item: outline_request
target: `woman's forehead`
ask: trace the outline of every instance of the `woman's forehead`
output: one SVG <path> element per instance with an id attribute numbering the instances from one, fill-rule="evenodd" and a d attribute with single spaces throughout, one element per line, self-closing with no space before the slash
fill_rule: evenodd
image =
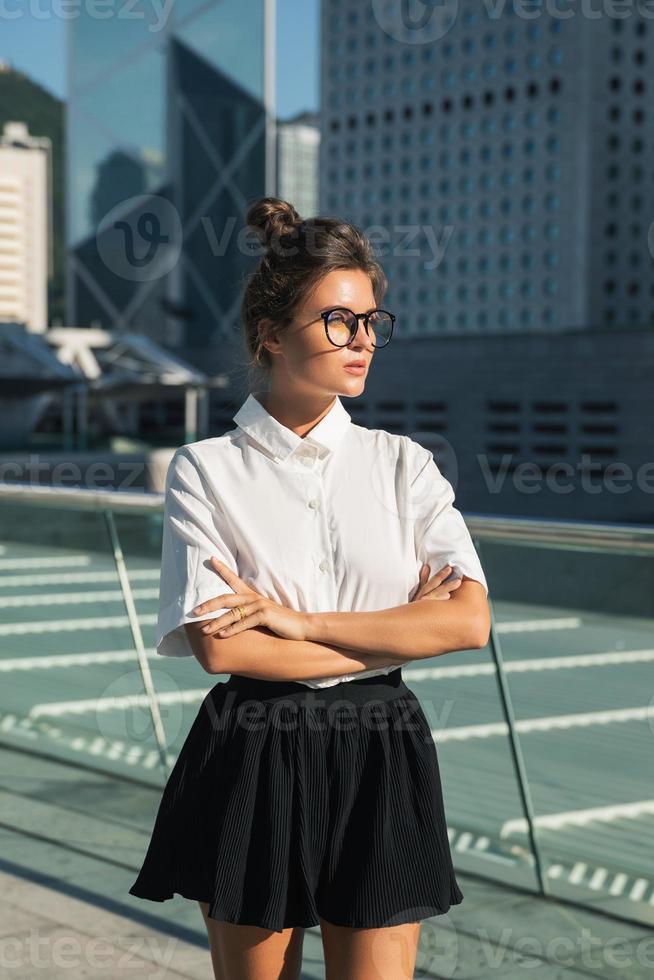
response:
<path id="1" fill-rule="evenodd" d="M 309 305 L 317 310 L 326 308 L 330 306 L 344 306 L 359 312 L 375 307 L 375 300 L 370 279 L 362 273 L 360 278 L 342 276 L 338 278 L 335 275 L 319 283 L 309 298 Z"/>

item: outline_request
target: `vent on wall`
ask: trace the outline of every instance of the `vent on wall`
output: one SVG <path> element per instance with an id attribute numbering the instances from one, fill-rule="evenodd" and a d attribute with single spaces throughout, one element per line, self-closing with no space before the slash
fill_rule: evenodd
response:
<path id="1" fill-rule="evenodd" d="M 545 468 L 558 461 L 570 459 L 571 450 L 570 443 L 569 406 L 567 402 L 560 400 L 539 400 L 532 402 L 531 409 L 532 413 L 530 431 L 531 436 L 529 449 L 531 460 Z"/>
<path id="2" fill-rule="evenodd" d="M 522 443 L 521 437 L 523 408 L 521 402 L 511 399 L 502 400 L 494 399 L 488 399 L 486 407 L 487 412 L 486 429 L 488 435 L 485 447 L 488 467 L 491 473 L 496 474 L 500 472 L 513 472 L 521 461 Z"/>
<path id="3" fill-rule="evenodd" d="M 429 431 L 437 433 L 441 433 L 447 431 L 447 402 L 440 400 L 436 401 L 419 401 L 414 404 L 414 424 L 417 429 L 421 431 Z"/>
<path id="4" fill-rule="evenodd" d="M 494 400 L 487 401 L 486 444 L 489 470 L 494 473 L 514 471 L 523 462 L 533 462 L 546 469 L 557 461 L 566 461 L 582 469 L 592 469 L 593 473 L 603 472 L 609 462 L 616 459 L 618 454 L 618 404 L 613 400 L 595 401 L 580 401 L 577 406 L 562 400 L 537 400 L 524 408 L 518 400 Z M 582 455 L 591 457 L 584 461 Z"/>
<path id="5" fill-rule="evenodd" d="M 619 405 L 613 400 L 581 401 L 579 408 L 578 452 L 580 469 L 591 471 L 595 474 L 604 472 L 608 464 L 618 459 L 618 447 L 619 427 L 618 423 Z M 582 461 L 581 456 L 591 457 Z"/>
<path id="6" fill-rule="evenodd" d="M 408 407 L 404 401 L 394 400 L 385 400 L 376 402 L 374 415 L 376 420 L 376 426 L 396 434 L 405 434 L 408 429 Z"/>

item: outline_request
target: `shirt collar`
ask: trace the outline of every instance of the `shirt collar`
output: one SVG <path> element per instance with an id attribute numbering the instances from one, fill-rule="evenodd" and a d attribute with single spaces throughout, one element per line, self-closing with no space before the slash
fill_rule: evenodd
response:
<path id="1" fill-rule="evenodd" d="M 282 424 L 269 413 L 251 392 L 233 418 L 236 424 L 258 443 L 267 449 L 279 460 L 284 460 L 299 447 L 314 444 L 324 451 L 321 455 L 335 451 L 350 425 L 351 418 L 337 395 L 330 410 L 304 438 Z"/>

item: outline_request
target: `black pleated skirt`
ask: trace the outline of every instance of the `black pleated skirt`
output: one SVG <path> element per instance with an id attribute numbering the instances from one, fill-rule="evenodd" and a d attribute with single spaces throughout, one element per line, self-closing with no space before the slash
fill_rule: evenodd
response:
<path id="1" fill-rule="evenodd" d="M 299 682 L 264 681 L 234 674 L 214 686 L 204 699 L 164 788 L 144 862 L 129 894 L 162 903 L 176 894 L 208 903 L 210 918 L 280 931 L 291 926 L 318 926 L 320 917 L 336 925 L 365 928 L 394 925 L 442 914 L 464 899 L 455 877 L 448 840 L 437 755 L 427 718 L 415 694 L 406 686 L 399 666 L 388 674 L 365 677 L 315 690 Z"/>

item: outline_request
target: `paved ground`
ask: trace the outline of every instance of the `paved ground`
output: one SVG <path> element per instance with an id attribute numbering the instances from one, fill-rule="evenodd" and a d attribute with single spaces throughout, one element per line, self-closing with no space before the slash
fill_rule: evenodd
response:
<path id="1" fill-rule="evenodd" d="M 654 648 L 652 622 L 551 608 L 500 604 L 495 611 L 526 765 L 549 888 L 556 894 L 643 923 L 634 927 L 542 900 L 526 899 L 516 888 L 533 888 L 533 866 L 489 652 L 473 651 L 411 664 L 402 674 L 421 700 L 438 747 L 451 843 L 467 901 L 429 929 L 423 926 L 424 947 L 456 926 L 457 952 L 455 967 L 435 966 L 432 976 L 575 976 L 565 967 L 544 966 L 553 953 L 544 946 L 553 936 L 580 941 L 584 923 L 604 942 L 636 941 L 654 925 L 654 706 L 650 682 Z M 125 891 L 143 854 L 161 788 L 159 762 L 114 567 L 108 556 L 8 544 L 0 547 L 0 751 L 1 892 L 0 951 L 13 948 L 7 937 L 17 938 L 22 957 L 32 917 L 39 936 L 74 935 L 77 929 L 88 951 L 91 936 L 115 937 L 112 955 L 133 935 L 174 937 L 174 976 L 206 976 L 206 949 L 197 910 L 180 897 L 160 907 L 131 898 Z M 209 678 L 192 659 L 179 662 L 154 655 L 158 562 L 130 561 L 128 565 L 156 688 L 160 693 L 171 762 L 210 684 L 225 678 Z M 138 967 L 40 969 L 0 960 L 0 976 L 139 976 L 158 951 L 141 941 Z M 537 965 L 511 965 L 515 951 L 493 966 L 504 926 L 511 951 L 521 937 L 533 937 L 529 952 L 541 941 Z M 608 945 L 596 967 L 591 950 L 585 964 L 581 944 L 571 960 L 584 975 L 612 976 Z M 322 976 L 319 933 L 306 932 L 305 976 Z M 642 943 L 620 976 L 641 977 Z M 482 878 L 494 878 L 512 887 L 506 890 Z"/>
<path id="2" fill-rule="evenodd" d="M 67 837 L 75 851 L 20 832 L 3 829 L 0 868 L 0 976 L 17 980 L 62 980 L 110 977 L 114 980 L 190 978 L 204 980 L 212 974 L 204 929 L 197 906 L 179 897 L 164 903 L 144 903 L 126 893 L 132 876 L 122 864 L 129 848 L 114 841 L 112 858 L 95 859 L 80 852 L 99 843 L 69 817 Z M 465 901 L 446 915 L 423 921 L 414 978 L 457 978 L 461 980 L 524 980 L 525 976 L 546 980 L 574 980 L 584 977 L 638 980 L 649 978 L 654 957 L 654 932 L 646 927 L 620 922 L 596 913 L 529 896 L 498 884 L 459 874 Z M 320 933 L 318 928 L 305 931 L 302 977 L 313 980 L 325 978 Z"/>

